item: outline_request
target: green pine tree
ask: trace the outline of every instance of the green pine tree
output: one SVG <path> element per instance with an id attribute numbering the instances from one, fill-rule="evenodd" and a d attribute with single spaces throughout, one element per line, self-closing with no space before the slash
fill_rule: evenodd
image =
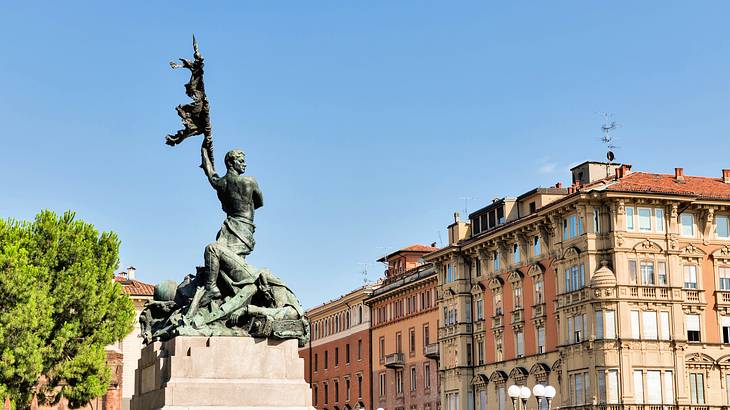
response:
<path id="1" fill-rule="evenodd" d="M 16 408 L 27 408 L 35 394 L 41 402 L 56 403 L 63 397 L 67 398 L 71 407 L 80 407 L 106 392 L 110 379 L 110 371 L 106 364 L 105 346 L 117 342 L 131 332 L 135 314 L 133 306 L 119 284 L 113 282 L 113 273 L 118 264 L 119 241 L 114 233 L 100 233 L 90 224 L 76 220 L 74 212 L 66 212 L 60 217 L 49 211 L 42 211 L 32 223 L 0 219 L 0 400 L 9 396 Z"/>

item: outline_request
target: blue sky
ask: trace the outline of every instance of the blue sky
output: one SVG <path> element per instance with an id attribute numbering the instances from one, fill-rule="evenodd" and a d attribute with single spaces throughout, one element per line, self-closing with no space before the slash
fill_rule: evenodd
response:
<path id="1" fill-rule="evenodd" d="M 4 2 L 0 7 L 0 34 L 4 40 L 0 62 L 0 116 L 3 120 L 0 216 L 29 220 L 39 209 L 76 210 L 80 218 L 118 233 L 122 241 L 121 267 L 135 265 L 142 280 L 180 279 L 202 262 L 202 248 L 213 239 L 224 215 L 199 167 L 199 142 L 192 139 L 173 149 L 163 144 L 163 136 L 181 126 L 172 107 L 187 101 L 183 88 L 187 75 L 166 65 L 172 59 L 191 56 L 190 35 L 196 33 L 206 60 L 206 77 L 219 170 L 224 152 L 237 147 L 247 151 L 248 173 L 257 178 L 265 194 L 265 206 L 256 214 L 257 246 L 250 262 L 270 268 L 288 282 L 307 307 L 335 297 L 361 284 L 362 263 L 368 263 L 369 279 L 376 279 L 384 269 L 374 261 L 383 253 L 409 244 L 439 242 L 455 210 L 464 209 L 463 197 L 473 197 L 471 211 L 497 196 L 517 195 L 529 189 L 569 180 L 568 166 L 588 159 L 603 160 L 606 150 L 598 141 L 604 110 L 618 122 L 616 160 L 634 164 L 634 169 L 668 173 L 682 165 L 688 175 L 719 175 L 722 168 L 730 168 L 730 2 L 643 1 L 580 1 L 540 2 L 320 1 L 298 2 Z"/>

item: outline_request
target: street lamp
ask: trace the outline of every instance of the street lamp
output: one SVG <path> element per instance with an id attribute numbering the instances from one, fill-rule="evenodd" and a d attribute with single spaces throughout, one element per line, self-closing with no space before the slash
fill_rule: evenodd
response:
<path id="1" fill-rule="evenodd" d="M 527 401 L 531 394 L 530 389 L 524 386 L 511 385 L 508 389 L 508 394 L 512 400 L 513 410 L 526 410 Z"/>
<path id="2" fill-rule="evenodd" d="M 552 399 L 555 397 L 556 393 L 556 389 L 552 386 L 546 386 L 545 389 L 545 397 L 547 401 L 547 406 L 548 410 L 550 410 L 551 404 Z"/>
<path id="3" fill-rule="evenodd" d="M 534 396 L 535 396 L 537 403 L 537 409 L 540 410 L 540 408 L 541 400 L 545 397 L 545 393 L 546 387 L 541 384 L 537 384 L 533 387 L 532 391 Z"/>

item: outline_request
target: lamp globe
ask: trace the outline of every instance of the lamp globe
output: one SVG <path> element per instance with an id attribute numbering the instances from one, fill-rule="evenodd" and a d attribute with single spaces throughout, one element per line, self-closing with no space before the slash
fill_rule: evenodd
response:
<path id="1" fill-rule="evenodd" d="M 519 397 L 521 392 L 520 386 L 512 385 L 508 388 L 508 396 L 514 399 Z"/>
<path id="2" fill-rule="evenodd" d="M 554 387 L 552 386 L 546 386 L 545 389 L 545 397 L 549 399 L 551 399 L 556 396 L 556 391 Z"/>
<path id="3" fill-rule="evenodd" d="M 533 387 L 532 392 L 535 397 L 544 397 L 546 388 L 541 384 L 537 384 Z"/>

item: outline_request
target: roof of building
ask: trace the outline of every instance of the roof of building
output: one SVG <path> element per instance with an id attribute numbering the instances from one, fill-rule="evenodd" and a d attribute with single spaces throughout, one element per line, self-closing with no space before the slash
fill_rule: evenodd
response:
<path id="1" fill-rule="evenodd" d="M 414 244 L 409 246 L 405 247 L 391 253 L 384 257 L 382 257 L 377 261 L 382 262 L 394 255 L 401 253 L 411 252 L 415 252 L 428 253 L 438 250 L 440 248 L 418 244 Z"/>
<path id="2" fill-rule="evenodd" d="M 138 280 L 134 279 L 129 279 L 123 275 L 118 275 L 114 277 L 114 281 L 121 284 L 125 293 L 131 296 L 154 296 L 154 285 L 142 282 Z"/>
<path id="3" fill-rule="evenodd" d="M 606 190 L 613 191 L 644 193 L 671 194 L 676 195 L 694 196 L 705 199 L 730 199 L 730 184 L 724 183 L 721 178 L 717 178 L 697 176 L 684 176 L 682 180 L 677 180 L 673 174 L 658 174 L 642 172 L 633 172 L 620 179 L 616 182 L 607 186 Z"/>

